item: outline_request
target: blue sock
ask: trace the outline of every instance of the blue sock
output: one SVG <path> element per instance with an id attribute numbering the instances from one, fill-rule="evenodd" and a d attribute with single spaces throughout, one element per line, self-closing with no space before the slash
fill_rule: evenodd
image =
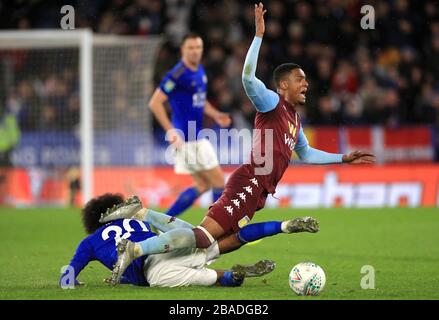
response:
<path id="1" fill-rule="evenodd" d="M 281 226 L 282 222 L 278 221 L 271 221 L 269 222 L 256 223 L 247 225 L 241 229 L 238 233 L 238 238 L 242 243 L 246 243 L 255 241 L 261 239 L 265 237 L 272 236 L 277 234 L 282 233 Z"/>
<path id="2" fill-rule="evenodd" d="M 215 202 L 219 199 L 222 194 L 224 190 L 223 188 L 214 188 L 213 190 L 212 188 L 213 196 L 213 202 Z"/>
<path id="3" fill-rule="evenodd" d="M 166 214 L 170 216 L 176 216 L 180 214 L 190 207 L 199 196 L 200 194 L 196 188 L 194 187 L 190 187 L 181 193 L 175 202 L 167 212 Z"/>
<path id="4" fill-rule="evenodd" d="M 232 273 L 231 271 L 227 271 L 220 277 L 219 281 L 221 286 L 234 287 L 240 286 L 243 283 L 244 279 L 244 278 L 237 280 L 233 278 Z"/>

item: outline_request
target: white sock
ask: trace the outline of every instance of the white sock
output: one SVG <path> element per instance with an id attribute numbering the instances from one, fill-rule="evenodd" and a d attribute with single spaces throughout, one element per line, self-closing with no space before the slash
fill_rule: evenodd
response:
<path id="1" fill-rule="evenodd" d="M 287 225 L 288 221 L 283 221 L 281 224 L 281 231 L 284 233 L 288 233 L 287 229 Z"/>

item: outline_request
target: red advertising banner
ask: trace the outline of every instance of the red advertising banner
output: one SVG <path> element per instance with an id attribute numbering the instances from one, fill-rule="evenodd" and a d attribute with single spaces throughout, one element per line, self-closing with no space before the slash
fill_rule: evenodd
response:
<path id="1" fill-rule="evenodd" d="M 414 207 L 423 206 L 430 207 L 439 206 L 439 165 L 420 165 L 351 166 L 347 165 L 331 166 L 290 166 L 277 188 L 275 197 L 270 196 L 266 203 L 268 207 L 358 207 L 390 207 L 405 206 Z M 94 194 L 98 195 L 108 192 L 119 192 L 125 195 L 137 194 L 143 201 L 146 206 L 167 208 L 171 205 L 181 191 L 191 185 L 191 176 L 175 175 L 171 167 L 153 168 L 128 168 L 113 167 L 95 169 L 95 183 Z M 2 185 L 3 204 L 25 206 L 40 204 L 68 205 L 72 185 L 68 174 L 64 172 L 47 175 L 42 172 L 33 172 L 22 169 L 9 170 Z M 211 194 L 205 193 L 198 202 L 199 206 L 208 207 L 211 202 Z M 235 168 L 224 168 L 228 176 Z M 76 205 L 81 204 L 79 193 L 75 199 Z"/>
<path id="2" fill-rule="evenodd" d="M 426 126 L 414 126 L 391 129 L 380 127 L 348 127 L 344 128 L 332 127 L 326 127 L 304 129 L 311 146 L 328 152 L 343 153 L 354 150 L 360 150 L 372 152 L 376 155 L 379 163 L 433 162 L 434 158 L 433 132 L 432 129 Z"/>

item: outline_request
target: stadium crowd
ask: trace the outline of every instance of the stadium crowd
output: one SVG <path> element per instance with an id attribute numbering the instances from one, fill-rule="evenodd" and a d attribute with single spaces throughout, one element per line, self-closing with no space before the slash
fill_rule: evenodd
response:
<path id="1" fill-rule="evenodd" d="M 388 126 L 422 123 L 439 125 L 439 9 L 435 1 L 419 1 L 397 0 L 393 1 L 319 0 L 309 1 L 266 1 L 267 13 L 266 35 L 261 49 L 257 74 L 266 83 L 271 83 L 271 70 L 280 63 L 290 61 L 300 64 L 307 74 L 310 84 L 306 108 L 300 110 L 305 123 L 316 125 L 349 125 L 378 124 Z M 167 41 L 160 52 L 155 79 L 156 83 L 178 59 L 178 46 L 182 36 L 191 30 L 197 31 L 204 38 L 205 50 L 203 62 L 209 77 L 209 98 L 219 109 L 233 114 L 235 127 L 251 127 L 255 111 L 246 97 L 241 84 L 241 73 L 246 51 L 253 36 L 253 1 L 149 0 L 111 0 L 81 1 L 69 1 L 75 9 L 76 28 L 89 27 L 98 33 L 124 34 L 144 36 L 152 34 L 165 34 Z M 0 28 L 59 28 L 61 2 L 36 0 L 31 2 L 16 2 L 12 4 L 2 4 L 0 8 Z M 44 75 L 43 88 L 54 82 L 53 99 L 43 99 L 41 118 L 29 126 L 43 127 L 55 117 L 60 107 L 72 113 L 71 121 L 78 121 L 78 104 L 75 85 L 69 82 L 70 70 L 61 70 L 58 75 Z M 363 30 L 360 25 L 362 5 L 367 3 L 375 8 L 375 29 Z M 27 79 L 17 83 L 13 94 L 22 101 L 39 92 Z"/>

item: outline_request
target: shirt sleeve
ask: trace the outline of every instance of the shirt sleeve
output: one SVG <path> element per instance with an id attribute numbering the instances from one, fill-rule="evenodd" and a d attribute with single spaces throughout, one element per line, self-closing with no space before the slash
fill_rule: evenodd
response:
<path id="1" fill-rule="evenodd" d="M 74 277 L 76 285 L 77 283 L 76 279 L 79 274 L 85 267 L 90 261 L 94 260 L 94 252 L 90 243 L 89 242 L 88 237 L 81 242 L 77 248 L 75 253 L 69 265 L 70 269 L 71 270 L 67 269 L 61 277 L 60 282 L 61 284 L 62 279 L 70 273 L 68 272 L 74 272 Z"/>
<path id="2" fill-rule="evenodd" d="M 327 153 L 327 152 L 310 147 L 307 139 L 303 131 L 303 128 L 301 127 L 299 134 L 298 140 L 294 149 L 299 158 L 303 163 L 312 164 L 323 164 L 342 163 L 343 154 Z"/>
<path id="3" fill-rule="evenodd" d="M 177 84 L 177 80 L 173 79 L 171 75 L 169 73 L 167 74 L 166 74 L 162 80 L 159 85 L 160 89 L 168 96 L 172 94 Z"/>
<path id="4" fill-rule="evenodd" d="M 274 109 L 279 102 L 279 98 L 278 94 L 271 90 L 266 88 L 263 82 L 258 79 L 255 75 L 256 69 L 259 50 L 262 42 L 262 38 L 255 36 L 247 54 L 244 65 L 242 76 L 242 82 L 246 93 L 249 98 L 255 107 L 259 112 L 268 112 Z"/>

